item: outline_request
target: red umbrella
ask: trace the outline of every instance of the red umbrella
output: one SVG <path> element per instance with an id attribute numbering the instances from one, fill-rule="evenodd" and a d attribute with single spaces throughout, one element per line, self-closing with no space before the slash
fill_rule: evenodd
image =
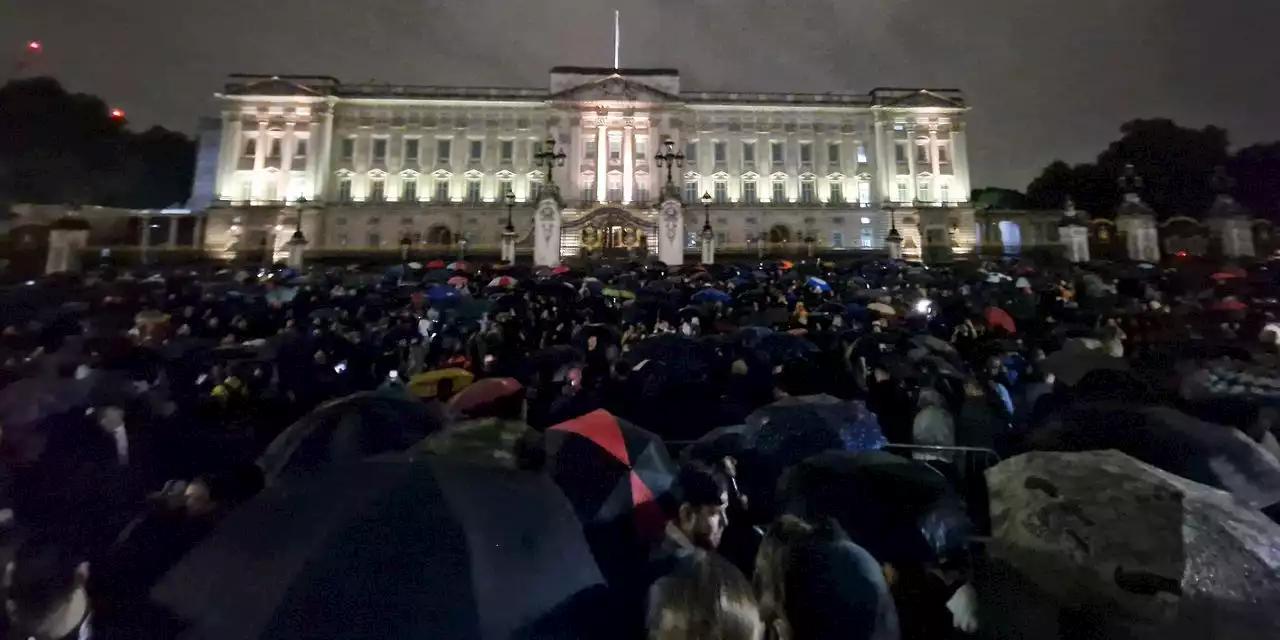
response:
<path id="1" fill-rule="evenodd" d="M 1010 315 L 1004 309 L 997 307 L 988 307 L 984 314 L 988 327 L 994 329 L 998 327 L 1004 328 L 1008 333 L 1016 333 L 1016 324 Z"/>
<path id="2" fill-rule="evenodd" d="M 456 271 L 469 271 L 470 267 L 464 262 L 459 261 L 451 263 L 444 267 L 449 270 Z"/>
<path id="3" fill-rule="evenodd" d="M 508 276 L 500 276 L 493 279 L 488 285 L 488 287 L 495 288 L 508 288 L 514 286 L 517 282 L 515 279 Z"/>
<path id="4" fill-rule="evenodd" d="M 441 269 L 445 268 L 446 264 L 443 260 L 438 259 L 428 262 L 425 269 Z"/>
<path id="5" fill-rule="evenodd" d="M 559 265 L 551 270 L 552 274 L 557 275 L 567 274 L 572 270 L 570 268 L 564 265 Z"/>
<path id="6" fill-rule="evenodd" d="M 447 284 L 456 287 L 461 286 L 465 286 L 469 281 L 467 277 L 463 276 L 453 276 L 447 280 Z"/>
<path id="7" fill-rule="evenodd" d="M 1230 311 L 1237 312 L 1247 310 L 1248 306 L 1236 298 L 1227 298 L 1216 302 L 1215 302 L 1212 309 L 1218 311 Z"/>
<path id="8" fill-rule="evenodd" d="M 520 393 L 524 388 L 515 378 L 484 378 L 467 387 L 449 400 L 446 406 L 454 415 L 466 415 L 470 417 L 487 417 L 484 412 L 496 402 Z"/>
<path id="9" fill-rule="evenodd" d="M 655 537 L 662 532 L 666 519 L 660 504 L 668 495 L 676 474 L 676 466 L 669 456 L 665 443 L 659 436 L 617 418 L 605 410 L 596 411 L 552 427 L 545 432 L 548 469 L 585 524 L 606 525 L 627 518 L 632 519 L 639 533 L 646 537 Z"/>

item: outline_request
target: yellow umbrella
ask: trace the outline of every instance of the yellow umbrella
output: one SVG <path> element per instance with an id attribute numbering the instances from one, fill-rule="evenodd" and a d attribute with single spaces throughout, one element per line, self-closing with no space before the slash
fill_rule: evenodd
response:
<path id="1" fill-rule="evenodd" d="M 411 378 L 408 385 L 409 391 L 416 397 L 425 399 L 438 397 L 439 383 L 445 380 L 451 380 L 454 394 L 470 385 L 474 380 L 474 375 L 465 369 L 457 368 L 446 368 L 417 374 Z"/>

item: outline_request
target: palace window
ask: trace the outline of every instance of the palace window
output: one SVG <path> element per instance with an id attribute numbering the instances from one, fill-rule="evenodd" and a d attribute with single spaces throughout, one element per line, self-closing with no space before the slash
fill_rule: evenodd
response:
<path id="1" fill-rule="evenodd" d="M 843 232 L 836 231 L 831 233 L 831 246 L 835 248 L 843 248 Z"/>
<path id="2" fill-rule="evenodd" d="M 470 204 L 479 204 L 481 201 L 481 181 L 478 179 L 467 179 L 466 194 L 466 202 Z"/>
<path id="3" fill-rule="evenodd" d="M 927 140 L 922 141 L 918 141 L 916 145 L 916 162 L 919 164 L 930 164 L 931 162 L 929 150 L 929 145 Z"/>
<path id="4" fill-rule="evenodd" d="M 584 155 L 587 160 L 595 160 L 597 156 L 597 140 L 593 137 L 585 140 L 584 143 Z"/>
<path id="5" fill-rule="evenodd" d="M 755 142 L 744 142 L 742 146 L 742 155 L 744 163 L 755 163 Z"/>
<path id="6" fill-rule="evenodd" d="M 939 200 L 944 203 L 951 202 L 950 193 L 950 188 L 948 183 L 944 182 L 940 182 L 939 187 Z"/>
<path id="7" fill-rule="evenodd" d="M 514 154 L 514 140 L 502 140 L 500 143 L 500 161 L 504 164 L 510 164 L 513 162 Z"/>
<path id="8" fill-rule="evenodd" d="M 367 235 L 367 246 L 375 248 L 380 248 L 382 243 L 380 234 L 376 232 L 372 232 Z"/>
<path id="9" fill-rule="evenodd" d="M 691 140 L 686 142 L 685 147 L 684 154 L 686 162 L 692 165 L 696 165 L 698 153 L 697 152 L 697 140 Z"/>
<path id="10" fill-rule="evenodd" d="M 862 248 L 872 248 L 874 244 L 873 230 L 865 228 L 860 231 L 860 240 Z"/>
<path id="11" fill-rule="evenodd" d="M 495 202 L 499 202 L 505 204 L 505 198 L 508 193 L 514 193 L 512 180 L 508 178 L 499 179 L 497 183 L 497 191 L 495 195 Z"/>
<path id="12" fill-rule="evenodd" d="M 615 174 L 607 175 L 607 194 L 606 192 L 607 201 L 613 203 L 620 203 L 623 199 L 622 176 Z"/>
<path id="13" fill-rule="evenodd" d="M 686 180 L 684 187 L 684 192 L 683 201 L 687 204 L 698 202 L 700 198 L 699 190 L 700 186 L 699 181 L 695 179 L 691 180 Z"/>
<path id="14" fill-rule="evenodd" d="M 829 143 L 827 147 L 828 149 L 828 165 L 839 166 L 841 161 L 840 154 L 840 143 Z"/>
<path id="15" fill-rule="evenodd" d="M 812 154 L 812 142 L 802 142 L 800 145 L 800 163 L 810 163 L 813 161 Z"/>
<path id="16" fill-rule="evenodd" d="M 634 185 L 634 200 L 638 203 L 645 203 L 649 201 L 648 185 L 646 180 L 639 177 L 636 178 Z"/>
<path id="17" fill-rule="evenodd" d="M 582 195 L 581 200 L 588 203 L 596 201 L 596 181 L 594 177 L 590 177 L 588 178 L 584 178 L 582 184 Z"/>
<path id="18" fill-rule="evenodd" d="M 865 147 L 862 145 L 858 145 L 856 153 L 856 158 L 858 163 L 867 163 L 868 161 Z"/>
<path id="19" fill-rule="evenodd" d="M 416 138 L 406 138 L 404 141 L 404 163 L 417 163 L 419 159 L 419 153 L 420 141 Z"/>
<path id="20" fill-rule="evenodd" d="M 637 135 L 634 138 L 635 160 L 644 161 L 647 157 L 647 136 Z"/>
<path id="21" fill-rule="evenodd" d="M 470 140 L 469 145 L 469 161 L 473 163 L 477 163 L 481 161 L 483 156 L 483 140 Z"/>
<path id="22" fill-rule="evenodd" d="M 871 186 L 869 181 L 859 181 L 857 185 L 858 193 L 858 202 L 864 206 L 869 206 L 871 202 Z"/>
<path id="23" fill-rule="evenodd" d="M 418 198 L 417 194 L 418 182 L 416 178 L 405 178 L 402 184 L 401 195 L 401 201 L 406 202 L 416 202 Z"/>
<path id="24" fill-rule="evenodd" d="M 800 199 L 802 203 L 809 204 L 814 203 L 816 199 L 815 181 L 811 179 L 807 180 L 802 180 L 800 184 Z"/>
<path id="25" fill-rule="evenodd" d="M 720 232 L 716 232 L 715 237 L 716 246 L 723 246 L 727 244 L 727 233 L 722 231 Z"/>
<path id="26" fill-rule="evenodd" d="M 276 136 L 269 139 L 269 145 L 268 158 L 277 159 L 281 158 L 282 152 L 282 140 Z"/>
<path id="27" fill-rule="evenodd" d="M 724 204 L 728 202 L 728 197 L 727 193 L 728 187 L 728 182 L 724 180 L 716 180 L 713 184 L 713 199 L 716 204 Z"/>
<path id="28" fill-rule="evenodd" d="M 834 204 L 844 204 L 843 185 L 841 181 L 834 179 L 830 181 L 829 188 L 829 203 Z"/>
<path id="29" fill-rule="evenodd" d="M 772 182 L 772 186 L 771 201 L 776 204 L 780 204 L 788 202 L 788 199 L 786 193 L 786 184 L 784 180 L 779 179 Z"/>
<path id="30" fill-rule="evenodd" d="M 918 191 L 917 196 L 917 200 L 924 202 L 928 202 L 932 200 L 930 196 L 930 184 L 926 181 L 919 181 L 917 187 Z"/>
<path id="31" fill-rule="evenodd" d="M 782 142 L 778 141 L 773 141 L 770 143 L 771 149 L 771 162 L 776 165 L 784 163 L 784 146 Z"/>
<path id="32" fill-rule="evenodd" d="M 610 136 L 608 140 L 608 159 L 612 162 L 616 162 L 621 160 L 622 152 L 622 141 L 620 137 L 614 137 Z"/>
<path id="33" fill-rule="evenodd" d="M 542 183 L 537 177 L 530 177 L 528 187 L 529 195 L 528 202 L 538 203 L 541 199 Z"/>
<path id="34" fill-rule="evenodd" d="M 304 138 L 295 139 L 293 154 L 294 158 L 301 159 L 305 159 L 308 154 L 308 140 Z"/>
<path id="35" fill-rule="evenodd" d="M 352 181 L 350 177 L 344 177 L 339 179 L 338 186 L 338 200 L 344 203 L 348 203 L 352 202 Z"/>
<path id="36" fill-rule="evenodd" d="M 714 162 L 718 164 L 722 164 L 726 162 L 727 154 L 727 144 L 722 141 L 715 141 L 713 144 L 713 152 Z"/>
<path id="37" fill-rule="evenodd" d="M 381 179 L 372 179 L 370 185 L 370 191 L 368 200 L 371 202 L 384 202 L 386 193 L 385 188 L 385 180 Z"/>
<path id="38" fill-rule="evenodd" d="M 909 202 L 910 200 L 908 186 L 906 182 L 898 182 L 896 188 L 896 202 Z"/>
<path id="39" fill-rule="evenodd" d="M 742 182 L 742 193 L 741 202 L 748 204 L 753 204 L 757 203 L 757 182 L 753 180 L 746 180 Z"/>
<path id="40" fill-rule="evenodd" d="M 373 162 L 381 164 L 385 163 L 387 158 L 388 142 L 387 138 L 375 138 L 372 145 L 373 153 Z"/>
<path id="41" fill-rule="evenodd" d="M 250 137 L 245 140 L 243 156 L 251 158 L 256 157 L 257 145 L 257 138 Z"/>
<path id="42" fill-rule="evenodd" d="M 441 164 L 448 164 L 451 160 L 451 140 L 447 139 L 439 139 L 437 142 L 437 162 Z"/>
<path id="43" fill-rule="evenodd" d="M 433 198 L 436 202 L 445 203 L 450 202 L 449 183 L 449 179 L 442 177 L 435 180 L 434 196 Z"/>
<path id="44" fill-rule="evenodd" d="M 355 151 L 355 138 L 349 137 L 343 139 L 341 145 L 341 159 L 345 161 L 350 161 L 354 159 Z"/>
<path id="45" fill-rule="evenodd" d="M 274 202 L 279 200 L 279 195 L 278 190 L 279 184 L 274 175 L 271 175 L 265 185 L 264 200 L 268 202 Z"/>
<path id="46" fill-rule="evenodd" d="M 896 155 L 895 157 L 896 163 L 904 165 L 908 163 L 908 143 L 904 141 L 900 141 L 896 143 Z"/>
<path id="47" fill-rule="evenodd" d="M 946 143 L 939 143 L 936 149 L 936 153 L 939 164 L 948 164 L 949 161 Z"/>

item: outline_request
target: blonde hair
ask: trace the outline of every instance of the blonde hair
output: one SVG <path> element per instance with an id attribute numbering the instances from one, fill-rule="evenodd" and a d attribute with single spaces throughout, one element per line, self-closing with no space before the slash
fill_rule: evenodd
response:
<path id="1" fill-rule="evenodd" d="M 814 527 L 795 515 L 783 515 L 772 526 L 762 541 L 757 554 L 754 581 L 755 592 L 759 602 L 761 616 L 770 634 L 771 640 L 790 640 L 792 633 L 786 614 L 786 586 L 792 551 L 794 547 L 813 537 L 815 532 Z"/>
<path id="2" fill-rule="evenodd" d="M 713 553 L 699 550 L 680 563 L 676 570 L 660 580 L 650 589 L 648 622 L 649 640 L 760 640 L 764 629 L 750 584 L 736 567 Z"/>

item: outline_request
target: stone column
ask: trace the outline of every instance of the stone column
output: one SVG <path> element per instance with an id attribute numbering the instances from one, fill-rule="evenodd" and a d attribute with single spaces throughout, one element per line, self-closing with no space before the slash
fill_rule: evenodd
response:
<path id="1" fill-rule="evenodd" d="M 967 202 L 970 196 L 970 188 L 969 171 L 967 159 L 967 148 L 965 140 L 964 127 L 963 122 L 953 122 L 951 126 L 951 136 L 953 175 L 952 189 L 957 192 L 956 201 Z"/>
<path id="2" fill-rule="evenodd" d="M 238 112 L 225 111 L 222 115 L 222 136 L 219 151 L 219 170 L 216 186 L 216 196 L 220 199 L 232 200 L 239 196 L 236 190 L 238 186 L 234 180 L 239 160 L 242 154 L 243 137 L 240 116 Z"/>
<path id="3" fill-rule="evenodd" d="M 715 234 L 709 229 L 703 229 L 700 235 L 701 243 L 701 260 L 702 264 L 714 264 L 715 256 Z"/>
<path id="4" fill-rule="evenodd" d="M 296 143 L 296 122 L 286 122 L 286 129 L 281 141 L 281 152 L 279 181 L 277 187 L 278 198 L 283 201 L 289 200 L 293 154 Z"/>
<path id="5" fill-rule="evenodd" d="M 261 179 L 265 172 L 266 160 L 270 142 L 269 136 L 267 132 L 268 122 L 264 120 L 259 122 L 256 137 L 256 143 L 252 182 L 253 186 L 252 193 L 252 200 L 261 200 L 265 194 Z"/>
<path id="6" fill-rule="evenodd" d="M 1075 223 L 1068 223 L 1059 227 L 1060 240 L 1063 244 L 1067 260 L 1073 263 L 1081 263 L 1088 262 L 1090 258 L 1088 242 L 1088 227 Z"/>
<path id="7" fill-rule="evenodd" d="M 141 234 L 139 246 L 140 247 L 139 256 L 141 264 L 146 265 L 148 258 L 148 252 L 150 241 L 150 230 L 152 222 L 150 214 L 144 214 L 141 218 Z"/>
<path id="8" fill-rule="evenodd" d="M 931 183 L 932 190 L 931 195 L 936 206 L 942 206 L 941 191 L 940 185 L 942 178 L 940 167 L 940 161 L 938 155 L 938 138 L 936 125 L 929 125 L 929 146 L 931 165 Z"/>
<path id="9" fill-rule="evenodd" d="M 334 106 L 331 102 L 324 109 L 322 116 L 321 133 L 318 140 L 313 139 L 309 144 L 311 153 L 316 156 L 312 178 L 312 195 L 310 200 L 323 202 L 327 200 L 327 192 L 331 171 L 332 142 L 334 122 Z M 433 148 L 430 153 L 436 153 Z"/>
<path id="10" fill-rule="evenodd" d="M 172 216 L 164 218 L 168 224 L 167 237 L 165 248 L 171 250 L 177 248 L 177 235 L 180 218 Z"/>
<path id="11" fill-rule="evenodd" d="M 874 156 L 873 169 L 873 182 L 875 186 L 871 202 L 880 203 L 890 198 L 892 185 L 890 183 L 896 172 L 896 164 L 893 158 L 888 152 L 885 128 L 885 123 L 878 119 L 875 123 L 873 151 Z"/>
<path id="12" fill-rule="evenodd" d="M 606 202 L 607 196 L 607 168 L 608 148 L 607 127 L 603 118 L 597 124 L 596 159 L 596 202 L 601 203 Z"/>
<path id="13" fill-rule="evenodd" d="M 916 129 L 913 122 L 906 127 L 907 135 L 907 143 L 908 185 L 908 203 L 914 203 L 918 198 L 918 192 L 916 159 Z"/>
<path id="14" fill-rule="evenodd" d="M 633 204 L 634 186 L 634 128 L 632 124 L 626 124 L 624 128 L 622 143 L 623 165 L 623 203 L 628 204 Z"/>
<path id="15" fill-rule="evenodd" d="M 684 223 L 683 206 L 680 200 L 679 186 L 675 186 L 664 190 L 658 232 L 658 256 L 660 261 L 670 266 L 683 264 L 684 254 Z"/>
<path id="16" fill-rule="evenodd" d="M 534 260 L 535 266 L 549 266 L 553 267 L 561 263 L 561 213 L 556 186 L 549 185 L 543 188 L 543 198 L 540 202 L 536 211 L 534 223 Z"/>

